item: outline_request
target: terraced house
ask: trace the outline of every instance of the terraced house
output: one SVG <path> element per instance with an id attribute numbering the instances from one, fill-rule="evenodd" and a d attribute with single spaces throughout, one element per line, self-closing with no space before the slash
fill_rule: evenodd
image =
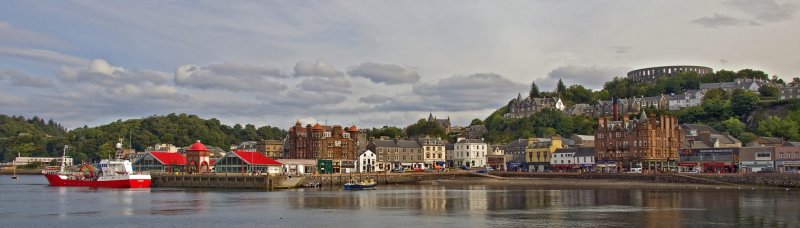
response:
<path id="1" fill-rule="evenodd" d="M 377 155 L 375 171 L 389 171 L 395 169 L 420 169 L 425 168 L 423 147 L 416 141 L 412 140 L 392 139 L 388 140 L 382 139 L 374 139 L 368 144 L 367 149 L 372 151 Z"/>
<path id="2" fill-rule="evenodd" d="M 550 166 L 551 159 L 551 155 L 558 149 L 563 148 L 563 143 L 561 137 L 558 135 L 553 135 L 549 138 L 532 138 L 528 139 L 528 144 L 526 148 L 526 162 L 528 166 L 528 170 L 532 172 L 541 172 L 549 170 Z"/>

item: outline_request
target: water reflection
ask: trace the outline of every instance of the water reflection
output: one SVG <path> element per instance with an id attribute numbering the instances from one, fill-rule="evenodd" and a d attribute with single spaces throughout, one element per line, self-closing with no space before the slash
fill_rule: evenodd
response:
<path id="1" fill-rule="evenodd" d="M 575 227 L 619 226 L 638 227 L 729 226 L 756 227 L 786 227 L 800 224 L 798 190 L 634 189 L 593 189 L 589 187 L 581 189 L 543 189 L 539 186 L 466 184 L 462 185 L 389 185 L 373 191 L 354 191 L 306 189 L 269 192 L 253 191 L 229 191 L 206 189 L 107 189 L 48 187 L 45 181 L 30 177 L 19 183 L 11 183 L 0 178 L 0 214 L 4 215 L 0 227 L 30 226 L 35 227 L 62 226 L 67 223 L 79 225 L 118 224 L 122 220 L 134 225 L 143 218 L 159 221 L 159 226 L 187 226 L 186 221 L 194 221 L 199 227 L 216 226 L 256 226 L 323 227 L 338 226 L 369 227 L 406 226 L 521 227 L 536 226 Z"/>

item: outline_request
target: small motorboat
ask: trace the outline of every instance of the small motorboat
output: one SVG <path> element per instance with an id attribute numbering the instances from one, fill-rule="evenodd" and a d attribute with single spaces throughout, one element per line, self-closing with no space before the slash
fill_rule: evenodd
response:
<path id="1" fill-rule="evenodd" d="M 377 184 L 374 180 L 370 179 L 359 181 L 357 181 L 353 179 L 351 179 L 348 183 L 344 184 L 344 190 L 357 190 L 374 189 Z"/>

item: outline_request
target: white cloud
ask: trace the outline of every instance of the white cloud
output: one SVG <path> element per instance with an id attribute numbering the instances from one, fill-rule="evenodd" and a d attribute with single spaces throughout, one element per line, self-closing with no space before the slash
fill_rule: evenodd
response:
<path id="1" fill-rule="evenodd" d="M 37 88 L 50 88 L 54 87 L 54 83 L 50 80 L 33 77 L 24 73 L 14 70 L 4 70 L 0 69 L 0 82 L 5 78 L 9 78 L 11 82 L 10 84 L 16 86 L 30 87 Z"/>
<path id="2" fill-rule="evenodd" d="M 13 58 L 19 58 L 37 61 L 41 61 L 52 64 L 61 65 L 67 65 L 76 66 L 85 65 L 91 62 L 89 60 L 78 57 L 68 55 L 53 51 L 38 49 L 27 48 L 9 47 L 4 47 L 0 46 L 0 56 L 5 56 Z"/>
<path id="3" fill-rule="evenodd" d="M 17 27 L 9 23 L 4 21 L 0 21 L 0 44 L 28 44 L 43 45 L 58 46 L 62 46 L 64 43 L 50 36 L 40 33 Z"/>
<path id="4" fill-rule="evenodd" d="M 301 61 L 296 64 L 294 68 L 295 76 L 302 77 L 302 76 L 319 77 L 343 77 L 344 74 L 331 65 L 321 60 L 320 60 L 315 63 L 305 62 L 307 61 Z"/>
<path id="5" fill-rule="evenodd" d="M 410 84 L 418 82 L 420 78 L 419 74 L 413 70 L 408 68 L 393 64 L 389 64 L 369 62 L 366 62 L 349 69 L 348 74 L 352 76 L 364 77 L 376 83 L 395 84 Z"/>
<path id="6" fill-rule="evenodd" d="M 177 85 L 203 89 L 219 89 L 237 92 L 257 92 L 268 93 L 285 90 L 288 87 L 275 79 L 285 77 L 278 69 L 260 66 L 240 64 L 238 63 L 217 64 L 206 66 L 184 65 L 177 68 L 174 76 L 174 80 Z"/>

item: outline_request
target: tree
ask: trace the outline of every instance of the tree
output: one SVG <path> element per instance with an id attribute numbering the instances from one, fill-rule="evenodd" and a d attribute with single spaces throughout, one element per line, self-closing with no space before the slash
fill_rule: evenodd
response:
<path id="1" fill-rule="evenodd" d="M 779 89 L 772 86 L 764 85 L 766 86 L 761 86 L 758 91 L 759 92 L 761 96 L 771 98 L 777 98 L 778 95 L 780 91 L 779 90 Z"/>
<path id="2" fill-rule="evenodd" d="M 483 121 L 482 121 L 479 119 L 476 118 L 472 120 L 470 126 L 479 125 L 483 125 Z"/>
<path id="3" fill-rule="evenodd" d="M 751 142 L 757 138 L 758 136 L 753 133 L 749 132 L 744 132 L 736 139 L 738 139 L 744 144 Z"/>
<path id="4" fill-rule="evenodd" d="M 722 122 L 722 125 L 725 131 L 729 132 L 733 137 L 738 138 L 744 133 L 747 131 L 747 126 L 738 119 L 733 117 L 730 117 L 730 118 Z"/>
<path id="5" fill-rule="evenodd" d="M 734 114 L 738 116 L 744 116 L 748 114 L 755 109 L 756 105 L 758 104 L 760 100 L 757 94 L 744 90 L 738 89 L 733 92 L 731 103 L 731 107 Z"/>
<path id="6" fill-rule="evenodd" d="M 535 83 L 535 82 L 536 81 L 532 82 L 529 94 L 529 97 L 534 98 L 538 97 L 540 96 L 540 92 L 538 87 Z"/>
<path id="7" fill-rule="evenodd" d="M 713 89 L 711 89 L 706 92 L 703 98 L 703 102 L 704 101 L 711 99 L 728 100 L 729 98 L 728 94 L 724 90 L 717 88 Z"/>
<path id="8" fill-rule="evenodd" d="M 560 78 L 557 84 L 556 93 L 561 94 L 562 94 L 566 91 L 566 87 L 561 79 Z"/>
<path id="9" fill-rule="evenodd" d="M 764 120 L 759 121 L 757 129 L 758 133 L 765 136 L 774 137 L 779 137 L 785 139 L 792 140 L 796 140 L 800 139 L 800 134 L 798 131 L 799 127 L 798 123 L 792 120 L 784 119 L 775 116 L 771 116 Z"/>

